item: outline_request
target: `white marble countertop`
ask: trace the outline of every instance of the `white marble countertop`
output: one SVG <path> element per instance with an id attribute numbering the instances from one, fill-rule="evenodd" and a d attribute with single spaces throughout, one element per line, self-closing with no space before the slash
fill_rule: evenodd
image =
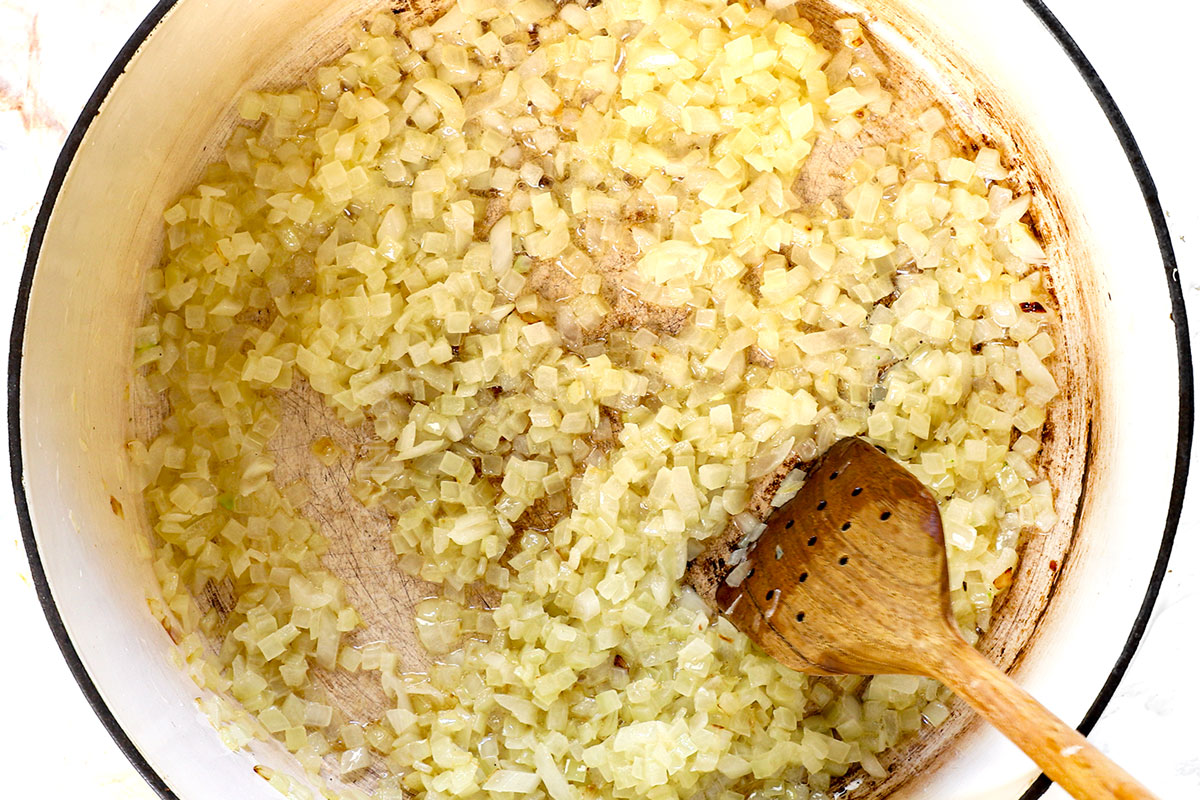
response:
<path id="1" fill-rule="evenodd" d="M 28 237 L 58 149 L 96 83 L 130 33 L 155 4 L 155 0 L 0 0 L 0 171 L 7 189 L 0 197 L 0 328 L 8 331 Z M 1095 65 L 1127 118 L 1156 181 L 1168 217 L 1191 318 L 1193 349 L 1200 353 L 1200 168 L 1194 155 L 1194 124 L 1200 117 L 1193 101 L 1196 68 L 1191 47 L 1164 45 L 1166 30 L 1193 31 L 1200 28 L 1200 4 L 1187 0 L 1139 0 L 1136 14 L 1115 0 L 1045 0 Z M 9 770 L 4 796 L 117 800 L 152 800 L 154 793 L 135 773 L 91 711 L 59 655 L 34 594 L 11 498 L 0 501 L 0 605 L 7 610 L 0 678 L 5 690 L 6 729 L 14 736 L 5 750 Z M 1114 699 L 1092 734 L 1092 740 L 1164 798 L 1200 798 L 1200 694 L 1189 684 L 1200 659 L 1200 590 L 1200 469 L 1194 469 L 1170 566 L 1150 627 Z M 1056 788 L 1047 797 L 1067 797 Z"/>

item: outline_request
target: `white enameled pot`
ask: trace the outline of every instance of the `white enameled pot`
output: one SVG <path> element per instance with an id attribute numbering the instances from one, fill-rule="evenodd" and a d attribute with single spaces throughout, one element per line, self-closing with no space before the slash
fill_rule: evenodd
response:
<path id="1" fill-rule="evenodd" d="M 217 152 L 235 121 L 234 98 L 245 88 L 285 86 L 344 49 L 349 25 L 388 3 L 371 0 L 164 0 L 137 30 L 99 85 L 64 148 L 31 239 L 12 339 L 9 389 L 13 476 L 32 572 L 50 624 L 84 692 L 131 761 L 164 798 L 274 800 L 279 796 L 251 768 L 257 760 L 295 774 L 297 770 L 281 748 L 256 744 L 253 754 L 231 752 L 197 709 L 198 689 L 169 661 L 170 638 L 146 607 L 157 589 L 146 558 L 143 517 L 123 453 L 130 434 L 129 364 L 145 269 L 158 257 L 162 212 Z M 944 100 L 958 127 L 987 137 L 1010 157 L 1031 189 L 1064 319 L 1058 373 L 1067 395 L 1053 415 L 1044 464 L 1055 484 L 1063 520 L 1054 531 L 1029 543 L 1016 579 L 984 649 L 1063 719 L 1089 727 L 1107 701 L 1135 649 L 1161 579 L 1182 500 L 1192 431 L 1192 376 L 1183 306 L 1164 219 L 1135 143 L 1089 63 L 1039 0 L 854 0 L 835 5 L 862 18 L 877 41 L 914 67 L 910 79 Z M 1042 792 L 1034 766 L 996 733 L 960 713 L 945 730 L 907 749 L 888 782 L 861 788 L 864 797 L 1013 800 Z"/>

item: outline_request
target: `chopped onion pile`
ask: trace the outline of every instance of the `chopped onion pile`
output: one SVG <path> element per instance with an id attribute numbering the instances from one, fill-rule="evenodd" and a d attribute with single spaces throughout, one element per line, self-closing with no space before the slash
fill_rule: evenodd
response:
<path id="1" fill-rule="evenodd" d="M 246 122 L 198 187 L 166 211 L 165 259 L 149 276 L 150 311 L 137 334 L 134 364 L 170 408 L 156 437 L 130 443 L 155 531 L 164 621 L 182 632 L 181 652 L 197 683 L 237 702 L 210 706 L 233 747 L 255 734 L 276 736 L 308 770 L 383 797 L 821 798 L 853 766 L 883 776 L 880 755 L 910 732 L 947 716 L 938 684 L 914 677 L 815 679 L 778 666 L 680 585 L 688 557 L 733 522 L 752 534 L 766 483 L 847 435 L 864 435 L 906 463 L 938 496 L 944 516 L 955 615 L 969 638 L 985 627 L 1022 531 L 1055 523 L 1052 493 L 1036 467 L 1046 406 L 1059 391 L 1047 363 L 1055 348 L 1040 248 L 995 150 L 968 157 L 939 132 L 945 121 L 931 109 L 908 140 L 861 148 L 840 195 L 802 204 L 792 185 L 820 137 L 850 139 L 892 106 L 857 22 L 839 21 L 845 48 L 826 53 L 794 8 L 694 0 L 606 0 L 589 4 L 461 0 L 432 25 L 399 34 L 391 14 L 371 19 L 345 56 L 290 93 L 245 95 L 238 108 Z M 304 513 L 305 487 L 276 485 L 273 440 L 285 412 L 281 398 L 307 383 L 348 425 L 370 433 L 350 487 L 360 503 L 387 513 L 399 566 L 443 588 L 419 606 L 414 624 L 433 666 L 417 675 L 383 644 L 348 645 L 361 620 L 321 558 L 327 545 Z M 314 674 L 359 671 L 395 704 L 378 719 L 355 719 L 331 703 Z M 499 599 L 492 609 L 472 606 L 468 586 Z M 313 443 L 318 458 L 337 459 L 329 439 Z M 272 772 L 271 783 L 298 795 L 303 788 Z"/>

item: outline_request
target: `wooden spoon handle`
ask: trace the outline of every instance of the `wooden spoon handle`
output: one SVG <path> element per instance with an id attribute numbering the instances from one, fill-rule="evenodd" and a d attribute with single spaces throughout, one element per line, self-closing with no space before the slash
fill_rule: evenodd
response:
<path id="1" fill-rule="evenodd" d="M 1052 779 L 1078 800 L 1156 800 L 1151 792 L 1087 741 L 1083 736 L 1049 711 L 980 653 L 956 635 L 956 645 L 944 649 L 944 655 L 936 666 L 936 676 L 1018 746 Z"/>

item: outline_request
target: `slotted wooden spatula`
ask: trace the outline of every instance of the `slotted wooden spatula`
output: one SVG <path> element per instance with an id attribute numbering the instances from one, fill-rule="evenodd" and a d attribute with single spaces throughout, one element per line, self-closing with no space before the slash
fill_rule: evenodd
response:
<path id="1" fill-rule="evenodd" d="M 1149 791 L 1018 686 L 960 636 L 950 610 L 946 558 L 940 514 L 934 497 L 909 471 L 870 444 L 854 438 L 840 440 L 830 448 L 794 498 L 774 512 L 748 558 L 751 569 L 737 588 L 723 583 L 715 594 L 720 610 L 767 653 L 792 669 L 819 674 L 911 674 L 931 676 L 947 685 L 1028 754 L 1046 774 L 1079 800 L 1153 800 Z"/>

